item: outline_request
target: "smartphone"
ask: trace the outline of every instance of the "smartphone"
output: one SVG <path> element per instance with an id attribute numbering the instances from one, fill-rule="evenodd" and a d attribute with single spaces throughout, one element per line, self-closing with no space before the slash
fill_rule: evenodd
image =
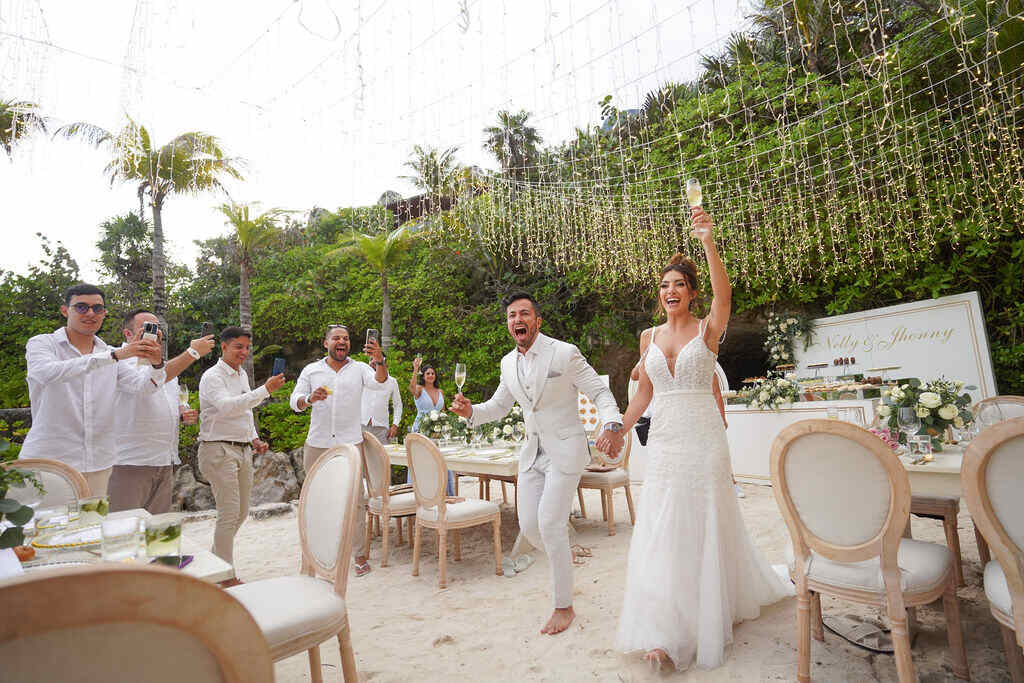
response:
<path id="1" fill-rule="evenodd" d="M 208 321 L 204 321 L 201 325 L 201 334 L 200 336 L 204 337 L 213 333 L 213 323 Z"/>
<path id="2" fill-rule="evenodd" d="M 158 341 L 158 336 L 159 324 L 155 322 L 144 322 L 142 332 L 141 338 L 145 340 Z M 140 366 L 148 366 L 152 365 L 151 361 L 147 358 L 143 357 L 137 357 L 137 364 Z"/>
<path id="3" fill-rule="evenodd" d="M 366 343 L 368 344 L 371 339 L 379 344 L 379 333 L 377 329 L 373 328 L 368 328 L 366 331 Z"/>
<path id="4" fill-rule="evenodd" d="M 273 363 L 272 375 L 275 376 L 284 373 L 286 365 L 286 361 L 285 358 L 279 357 L 275 357 Z"/>
<path id="5" fill-rule="evenodd" d="M 152 560 L 150 564 L 159 564 L 175 568 L 182 569 L 193 561 L 194 557 L 193 555 L 182 555 L 180 556 L 172 556 L 158 557 Z"/>

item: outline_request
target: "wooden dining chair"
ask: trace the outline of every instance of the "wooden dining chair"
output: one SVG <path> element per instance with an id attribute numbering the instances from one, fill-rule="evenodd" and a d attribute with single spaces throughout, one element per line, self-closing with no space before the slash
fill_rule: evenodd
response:
<path id="1" fill-rule="evenodd" d="M 4 467 L 28 471 L 35 473 L 44 489 L 43 500 L 36 506 L 39 510 L 64 505 L 76 499 L 88 498 L 92 494 L 84 475 L 64 463 L 57 460 L 29 458 L 2 463 Z M 11 487 L 8 492 L 9 496 L 23 503 L 28 500 L 27 496 L 35 493 L 28 488 Z"/>
<path id="2" fill-rule="evenodd" d="M 961 470 L 962 486 L 971 515 L 989 543 L 995 558 L 983 567 L 983 584 L 991 613 L 1000 626 L 1009 669 L 1014 683 L 1024 683 L 1024 534 L 1024 499 L 1021 495 L 1021 484 L 1024 480 L 1024 417 L 1017 417 L 991 427 L 975 438 L 966 449 Z"/>
<path id="3" fill-rule="evenodd" d="M 885 608 L 890 621 L 899 683 L 912 683 L 915 679 L 906 609 L 943 599 L 954 676 L 969 679 L 951 551 L 942 545 L 901 537 L 909 519 L 910 487 L 906 471 L 884 442 L 860 427 L 836 420 L 813 419 L 799 421 L 781 430 L 771 448 L 771 479 L 775 496 L 792 539 L 788 561 L 797 596 L 798 682 L 810 681 L 810 638 L 813 625 L 815 639 L 824 641 L 819 595 L 826 593 L 854 602 Z"/>
<path id="4" fill-rule="evenodd" d="M 333 637 L 337 637 L 340 649 L 343 679 L 348 683 L 356 683 L 358 677 L 351 640 L 345 597 L 355 523 L 361 523 L 357 516 L 357 492 L 362 483 L 362 464 L 358 447 L 344 444 L 327 450 L 307 474 L 300 493 L 298 517 L 301 558 L 301 575 L 265 579 L 228 588 L 227 592 L 249 610 L 267 641 L 274 662 L 304 651 L 308 651 L 311 679 L 315 683 L 322 683 L 319 644 Z"/>
<path id="5" fill-rule="evenodd" d="M 364 555 L 369 557 L 373 521 L 376 519 L 381 531 L 382 543 L 381 566 L 387 567 L 390 542 L 390 519 L 395 518 L 397 527 L 398 545 L 402 544 L 402 530 L 403 520 L 408 520 L 408 536 L 412 539 L 412 525 L 416 512 L 416 500 L 413 491 L 392 494 L 392 488 L 390 484 L 390 457 L 379 441 L 373 434 L 363 431 L 363 444 L 366 467 L 368 494 L 368 507 L 367 528 Z"/>
<path id="6" fill-rule="evenodd" d="M 412 575 L 418 577 L 422 528 L 436 529 L 438 535 L 439 575 L 439 588 L 446 588 L 447 535 L 451 530 L 454 544 L 454 560 L 461 560 L 460 529 L 490 523 L 493 528 L 493 536 L 496 575 L 502 575 L 501 524 L 499 505 L 487 500 L 469 499 L 454 503 L 447 502 L 445 487 L 447 480 L 447 468 L 438 447 L 429 439 L 419 434 L 412 433 L 406 436 L 405 443 L 409 465 L 412 470 L 414 489 L 417 506 L 414 540 Z"/>
<path id="7" fill-rule="evenodd" d="M 615 488 L 624 488 L 631 524 L 635 524 L 635 511 L 631 493 L 628 467 L 633 438 L 633 429 L 626 433 L 623 448 L 617 456 L 611 457 L 593 448 L 591 453 L 598 465 L 615 468 L 608 471 L 584 471 L 579 482 L 577 492 L 582 517 L 586 518 L 586 514 L 583 493 L 583 489 L 595 489 L 600 491 L 603 516 L 608 525 L 608 536 L 615 536 L 613 494 Z"/>
<path id="8" fill-rule="evenodd" d="M 0 585 L 0 605 L 4 605 L 0 628 L 0 679 L 14 683 L 145 681 L 152 683 L 273 683 L 273 666 L 267 643 L 249 612 L 225 590 L 176 570 L 142 565 L 107 564 L 26 574 Z"/>

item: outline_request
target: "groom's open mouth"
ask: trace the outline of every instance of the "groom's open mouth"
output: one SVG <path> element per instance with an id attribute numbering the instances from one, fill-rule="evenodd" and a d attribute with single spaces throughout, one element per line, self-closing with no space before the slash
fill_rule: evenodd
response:
<path id="1" fill-rule="evenodd" d="M 528 335 L 528 327 L 524 324 L 518 324 L 513 327 L 513 334 L 516 340 L 525 340 Z"/>

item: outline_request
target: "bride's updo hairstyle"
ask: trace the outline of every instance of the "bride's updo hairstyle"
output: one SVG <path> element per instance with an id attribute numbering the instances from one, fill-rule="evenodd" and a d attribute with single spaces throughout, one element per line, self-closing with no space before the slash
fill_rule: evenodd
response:
<path id="1" fill-rule="evenodd" d="M 665 275 L 674 271 L 683 275 L 690 290 L 699 296 L 699 289 L 696 263 L 688 257 L 678 252 L 676 252 L 671 258 L 666 266 L 662 269 L 659 280 L 664 278 Z M 692 310 L 697 300 L 697 295 L 691 301 L 689 307 Z M 662 306 L 661 301 L 659 296 L 658 303 L 659 310 Z"/>

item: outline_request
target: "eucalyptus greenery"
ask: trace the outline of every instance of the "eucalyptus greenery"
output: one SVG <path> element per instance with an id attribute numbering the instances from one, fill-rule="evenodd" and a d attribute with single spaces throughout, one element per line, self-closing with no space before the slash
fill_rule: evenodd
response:
<path id="1" fill-rule="evenodd" d="M 23 545 L 24 541 L 24 535 L 23 526 L 32 519 L 34 512 L 33 508 L 24 505 L 12 498 L 7 497 L 10 487 L 23 488 L 32 484 L 38 492 L 43 493 L 43 487 L 34 473 L 12 467 L 0 467 L 0 520 L 5 521 L 9 524 L 0 534 L 0 549 L 5 549 Z M 0 454 L 4 453 L 9 450 L 11 445 L 7 439 L 0 439 Z"/>

